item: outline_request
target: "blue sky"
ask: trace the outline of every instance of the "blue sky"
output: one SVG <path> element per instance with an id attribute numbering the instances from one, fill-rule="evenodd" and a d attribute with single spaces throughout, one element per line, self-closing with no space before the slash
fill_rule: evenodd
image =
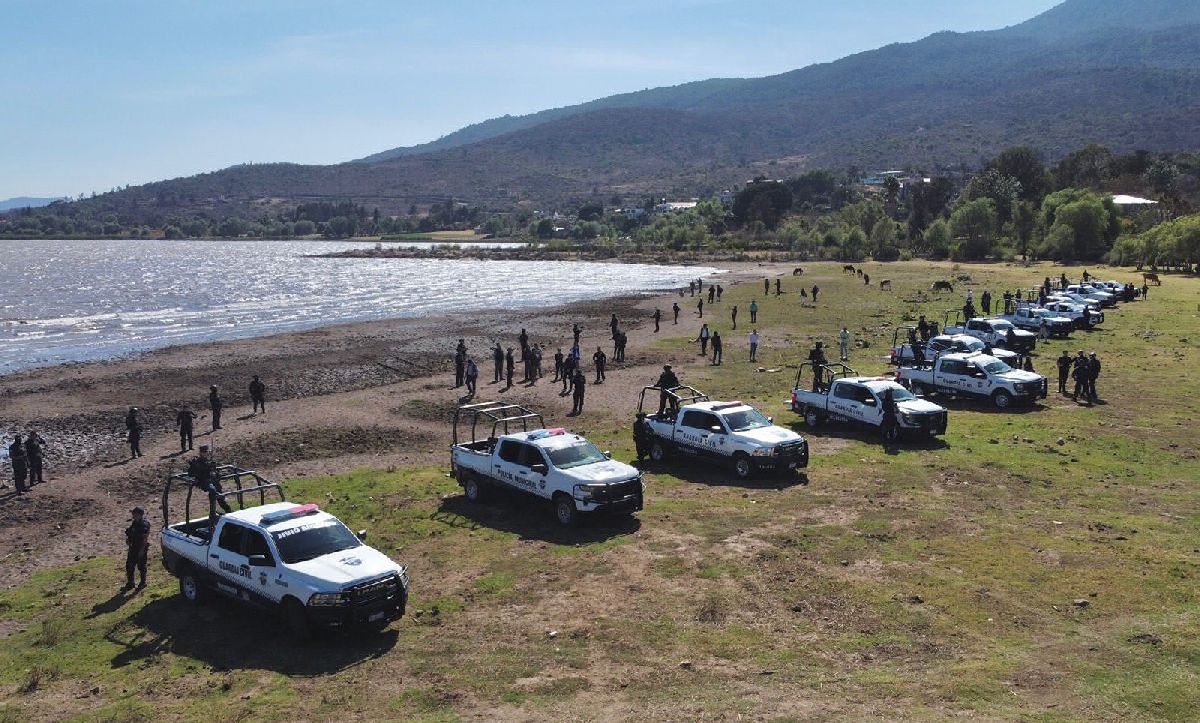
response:
<path id="1" fill-rule="evenodd" d="M 923 0 L 919 2 L 774 0 L 521 1 L 297 0 L 0 0 L 0 199 L 18 196 L 68 196 L 210 171 L 245 162 L 337 163 L 396 147 L 427 142 L 472 123 L 507 114 L 519 115 L 621 93 L 715 77 L 762 77 L 898 42 L 910 42 L 941 30 L 990 30 L 1021 22 L 1058 4 L 1061 0 Z"/>

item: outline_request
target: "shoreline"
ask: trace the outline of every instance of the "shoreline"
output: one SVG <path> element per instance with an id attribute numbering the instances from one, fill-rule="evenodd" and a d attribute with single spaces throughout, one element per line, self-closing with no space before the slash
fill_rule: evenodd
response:
<path id="1" fill-rule="evenodd" d="M 273 479 L 334 475 L 362 466 L 388 468 L 442 463 L 452 411 L 465 390 L 454 390 L 453 353 L 458 338 L 464 338 L 480 369 L 478 400 L 502 398 L 544 410 L 548 420 L 563 418 L 571 403 L 551 380 L 555 348 L 570 349 L 572 323 L 581 323 L 585 368 L 591 370 L 591 353 L 598 345 L 612 353 L 608 318 L 616 313 L 630 339 L 627 362 L 610 364 L 608 382 L 588 387 L 587 413 L 570 423 L 579 430 L 621 427 L 640 387 L 654 382 L 661 364 L 697 365 L 694 345 L 681 341 L 665 352 L 656 340 L 693 335 L 699 323 L 686 303 L 678 327 L 671 324 L 670 304 L 679 297 L 677 292 L 628 295 L 544 307 L 357 322 L 262 337 L 174 346 L 122 358 L 36 368 L 0 376 L 3 439 L 35 429 L 46 439 L 46 482 L 20 498 L 13 493 L 8 465 L 0 465 L 8 488 L 0 490 L 0 546 L 18 551 L 0 576 L 0 589 L 13 587 L 37 570 L 66 565 L 89 556 L 120 553 L 121 541 L 114 533 L 135 503 L 147 508 L 156 522 L 162 481 L 191 455 L 180 452 L 174 414 L 187 403 L 198 415 L 194 445 L 211 444 L 220 458 L 256 469 Z M 514 346 L 523 327 L 533 342 L 546 345 L 545 378 L 531 387 L 519 384 L 508 390 L 492 383 L 491 346 Z M 731 264 L 720 277 L 724 286 L 790 273 L 789 265 Z M 129 406 L 139 406 L 144 426 L 142 459 L 129 460 L 123 418 Z M 247 383 L 255 373 L 267 384 L 268 413 L 251 415 Z M 225 403 L 222 431 L 211 431 L 206 393 L 216 383 Z M 652 314 L 655 307 L 663 311 L 663 333 L 654 335 Z"/>

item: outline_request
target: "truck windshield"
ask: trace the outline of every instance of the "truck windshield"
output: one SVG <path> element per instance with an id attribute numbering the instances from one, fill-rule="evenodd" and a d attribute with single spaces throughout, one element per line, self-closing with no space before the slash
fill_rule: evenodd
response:
<path id="1" fill-rule="evenodd" d="M 563 448 L 547 450 L 551 461 L 556 468 L 566 469 L 604 461 L 608 458 L 596 447 L 591 443 L 585 441 Z"/>
<path id="2" fill-rule="evenodd" d="M 893 396 L 893 400 L 897 402 L 912 400 L 917 398 L 914 394 L 907 389 L 899 385 L 892 387 L 888 387 L 892 390 Z M 879 396 L 882 398 L 882 391 Z"/>
<path id="3" fill-rule="evenodd" d="M 771 426 L 771 422 L 759 411 L 752 409 L 747 409 L 722 415 L 729 427 L 734 432 L 742 432 L 765 427 Z"/>
<path id="4" fill-rule="evenodd" d="M 362 544 L 352 532 L 337 520 L 326 520 L 281 531 L 272 534 L 281 557 L 285 563 L 295 563 L 316 558 L 328 554 L 354 548 Z"/>
<path id="5" fill-rule="evenodd" d="M 984 363 L 979 365 L 983 370 L 990 374 L 999 374 L 1012 371 L 1012 367 L 1005 363 L 999 360 L 996 360 Z"/>

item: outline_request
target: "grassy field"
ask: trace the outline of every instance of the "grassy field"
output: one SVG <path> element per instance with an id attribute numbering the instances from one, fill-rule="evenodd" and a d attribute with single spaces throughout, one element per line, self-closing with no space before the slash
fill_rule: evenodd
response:
<path id="1" fill-rule="evenodd" d="M 843 324 L 869 348 L 853 350 L 853 366 L 880 373 L 894 324 L 961 305 L 960 294 L 929 298 L 929 281 L 966 273 L 974 293 L 1032 286 L 1063 269 L 1047 266 L 972 265 L 959 268 L 916 262 L 868 266 L 873 279 L 891 278 L 894 291 L 880 292 L 831 264 L 807 265 L 804 277 L 784 279 L 785 296 L 763 302 L 761 283 L 729 287 L 713 321 L 726 337 L 726 365 L 690 369 L 685 381 L 720 397 L 749 400 L 808 437 L 814 454 L 806 479 L 736 484 L 726 471 L 687 467 L 647 474 L 647 509 L 632 518 L 594 519 L 565 531 L 511 497 L 469 506 L 443 468 L 351 471 L 340 477 L 289 482 L 291 499 L 317 499 L 353 527 L 369 527 L 372 543 L 412 567 L 410 614 L 381 635 L 294 641 L 268 616 L 219 603 L 191 609 L 176 596 L 174 581 L 155 568 L 147 593 L 129 600 L 113 594 L 117 559 L 96 559 L 46 573 L 0 596 L 0 720 L 382 719 L 641 720 L 977 719 L 1043 721 L 1194 720 L 1200 705 L 1200 518 L 1196 375 L 1200 357 L 1200 280 L 1166 275 L 1147 300 L 1118 306 L 1098 330 L 1040 346 L 1036 368 L 1048 374 L 1059 351 L 1096 350 L 1104 364 L 1097 406 L 1082 406 L 1054 393 L 1033 408 L 1005 412 L 954 400 L 945 439 L 883 447 L 868 433 L 836 425 L 808 431 L 785 405 L 797 364 L 815 338 L 832 342 Z M 631 459 L 630 407 L 587 419 L 588 435 L 622 459 Z M 741 350 L 751 297 L 762 303 L 760 364 L 780 372 L 758 372 Z M 822 286 L 819 305 L 800 303 L 799 282 Z M 661 352 L 678 354 L 688 343 L 677 337 L 658 341 Z M 740 330 L 727 333 L 728 306 L 742 308 Z M 1133 272 L 1092 269 L 1102 278 L 1131 279 Z"/>

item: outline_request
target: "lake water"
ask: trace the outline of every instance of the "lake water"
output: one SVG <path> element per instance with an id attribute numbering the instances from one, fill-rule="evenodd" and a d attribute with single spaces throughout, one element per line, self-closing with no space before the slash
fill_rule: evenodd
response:
<path id="1" fill-rule="evenodd" d="M 123 240 L 119 241 L 0 241 L 0 374 L 41 366 L 112 358 L 171 345 L 259 336 L 349 322 L 490 309 L 557 305 L 582 300 L 658 291 L 685 286 L 689 279 L 717 274 L 714 268 L 550 261 L 500 261 L 313 258 L 309 255 L 369 247 L 374 243 L 314 242 Z"/>

